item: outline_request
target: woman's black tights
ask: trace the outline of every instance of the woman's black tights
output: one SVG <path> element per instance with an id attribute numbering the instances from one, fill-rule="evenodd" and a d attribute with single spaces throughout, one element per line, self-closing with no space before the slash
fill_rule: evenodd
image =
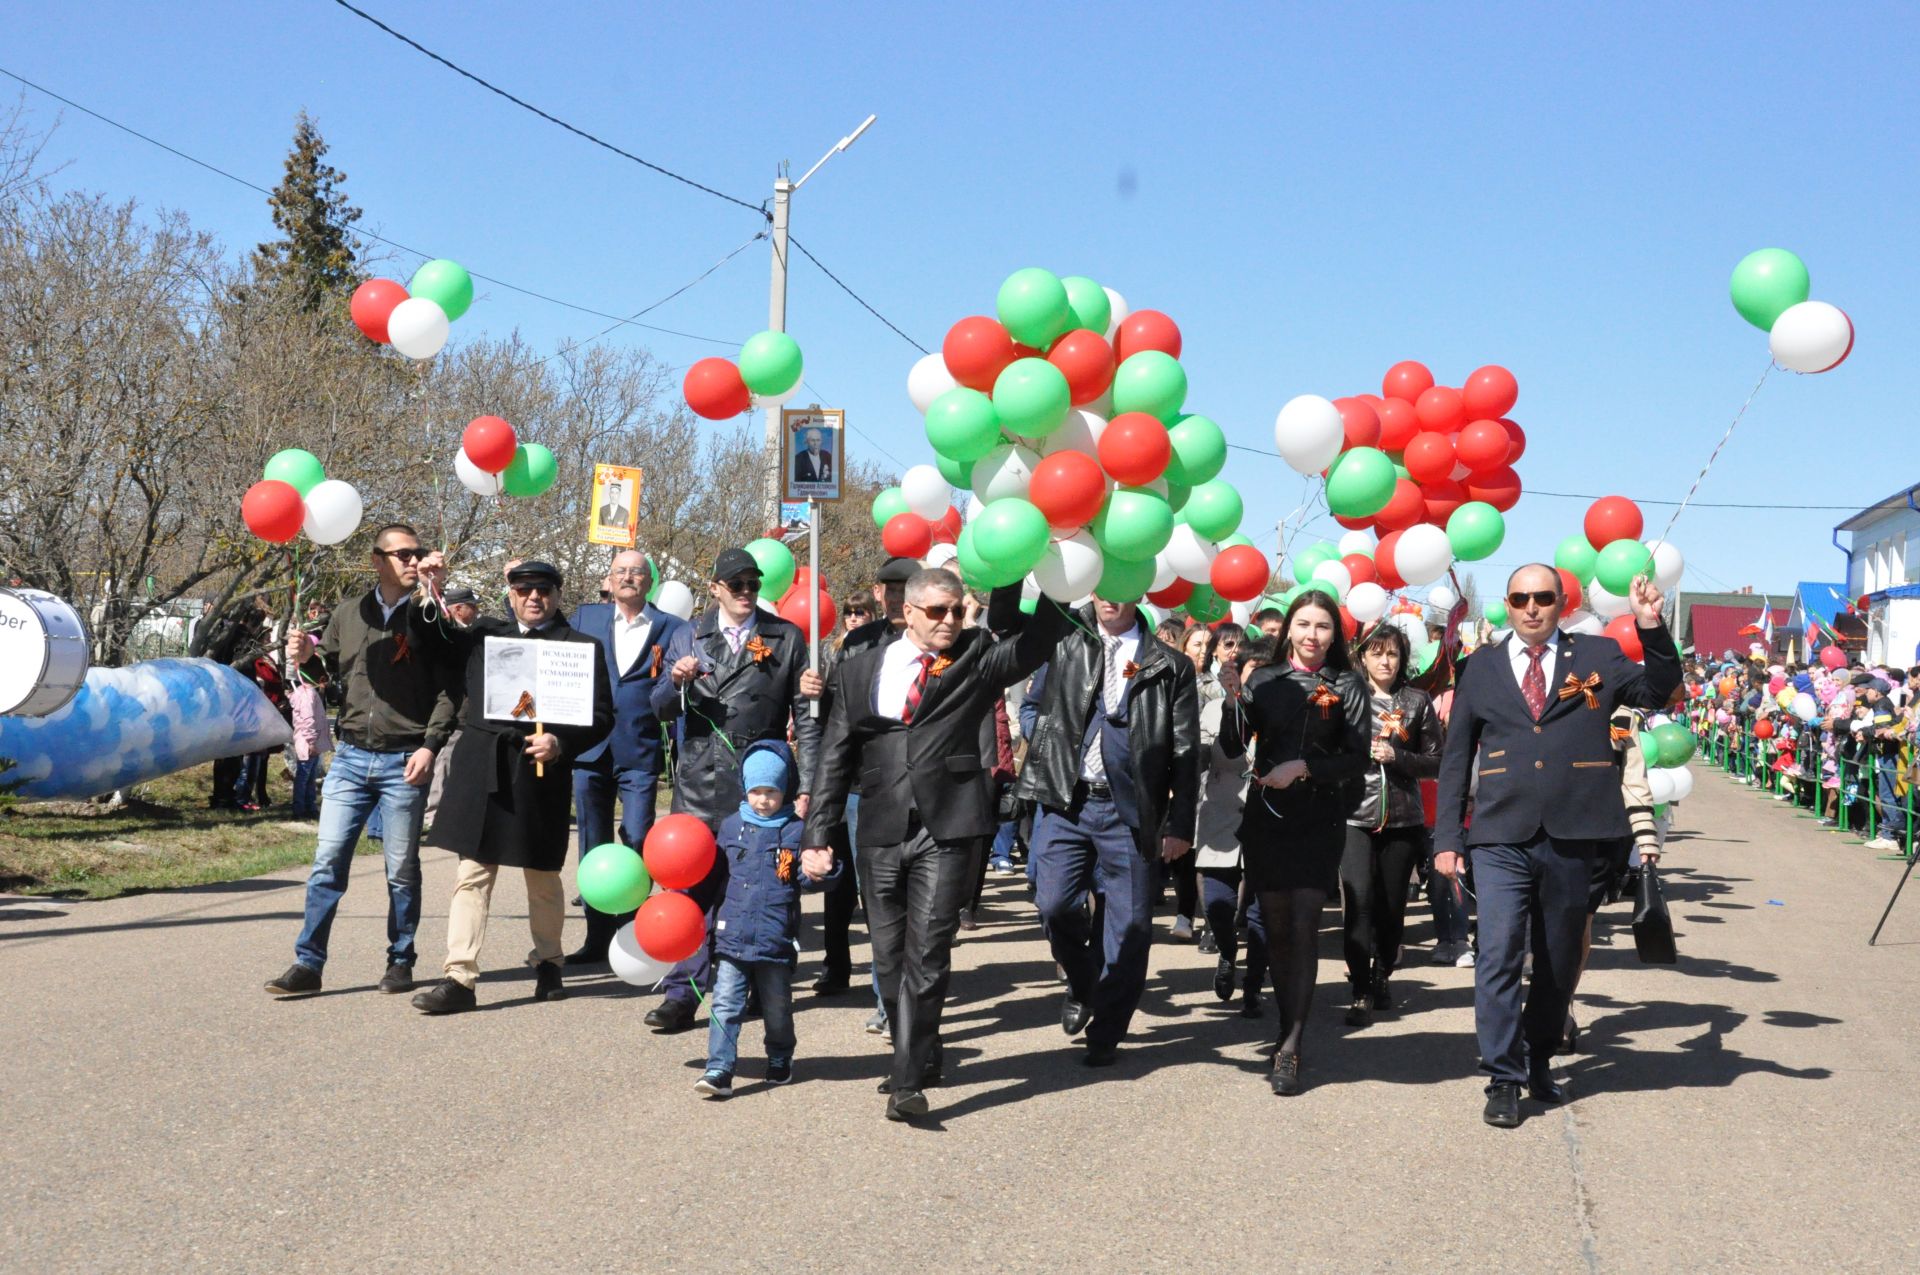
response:
<path id="1" fill-rule="evenodd" d="M 1265 918 L 1272 976 L 1279 1012 L 1278 1050 L 1298 1053 L 1316 982 L 1320 920 L 1327 896 L 1325 891 L 1313 889 L 1259 891 L 1259 902 Z"/>

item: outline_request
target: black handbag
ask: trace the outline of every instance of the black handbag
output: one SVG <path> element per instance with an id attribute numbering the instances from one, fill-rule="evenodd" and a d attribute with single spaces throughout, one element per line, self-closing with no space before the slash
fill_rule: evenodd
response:
<path id="1" fill-rule="evenodd" d="M 1670 965 L 1677 963 L 1677 952 L 1671 916 L 1659 884 L 1657 870 L 1650 864 L 1644 864 L 1640 873 L 1638 895 L 1633 918 L 1633 929 L 1636 951 L 1642 963 Z"/>

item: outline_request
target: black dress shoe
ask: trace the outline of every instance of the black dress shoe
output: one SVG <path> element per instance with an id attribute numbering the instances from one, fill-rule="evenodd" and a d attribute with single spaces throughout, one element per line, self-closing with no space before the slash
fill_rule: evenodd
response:
<path id="1" fill-rule="evenodd" d="M 1570 1053 L 1578 1051 L 1580 1032 L 1580 1028 L 1573 1015 L 1569 1012 L 1565 1025 L 1561 1047 L 1557 1052 Z"/>
<path id="2" fill-rule="evenodd" d="M 1262 1017 L 1262 1008 L 1259 994 L 1251 989 L 1247 989 L 1244 993 L 1239 1011 L 1239 1016 L 1245 1019 L 1256 1019 Z"/>
<path id="3" fill-rule="evenodd" d="M 1546 1105 L 1559 1105 L 1565 1100 L 1564 1090 L 1553 1079 L 1548 1068 L 1543 1066 L 1529 1068 L 1528 1093 L 1532 1099 Z"/>
<path id="4" fill-rule="evenodd" d="M 1384 971 L 1376 970 L 1373 975 L 1370 988 L 1371 1008 L 1376 1011 L 1387 1011 L 1392 1009 L 1393 1002 L 1388 983 L 1388 975 Z"/>
<path id="5" fill-rule="evenodd" d="M 648 1012 L 642 1022 L 662 1034 L 672 1034 L 687 1030 L 694 1025 L 695 1009 L 683 1001 L 668 999 Z"/>
<path id="6" fill-rule="evenodd" d="M 412 990 L 415 984 L 411 966 L 396 963 L 388 965 L 377 986 L 378 991 L 388 994 L 396 994 Z"/>
<path id="7" fill-rule="evenodd" d="M 943 1073 L 939 1067 L 930 1067 L 921 1075 L 917 1090 L 923 1090 L 940 1086 L 943 1081 Z M 890 1094 L 894 1091 L 891 1077 L 881 1079 L 876 1088 L 877 1093 Z"/>
<path id="8" fill-rule="evenodd" d="M 810 987 L 814 995 L 833 996 L 842 994 L 850 990 L 850 979 L 846 973 L 830 973 L 822 974 Z"/>
<path id="9" fill-rule="evenodd" d="M 958 919 L 958 928 L 963 931 L 973 931 L 977 929 L 977 919 L 974 911 L 971 907 L 961 909 Z"/>
<path id="10" fill-rule="evenodd" d="M 474 990 L 447 978 L 430 989 L 414 996 L 411 1002 L 414 1008 L 431 1015 L 447 1014 L 475 1009 L 478 1005 Z"/>
<path id="11" fill-rule="evenodd" d="M 1297 1052 L 1284 1050 L 1276 1053 L 1269 1079 L 1271 1092 L 1279 1096 L 1295 1096 L 1301 1092 L 1299 1056 Z"/>
<path id="12" fill-rule="evenodd" d="M 1235 968 L 1233 959 L 1221 955 L 1217 965 L 1213 985 L 1213 989 L 1216 999 L 1224 1003 L 1231 1000 L 1233 996 L 1235 980 Z"/>
<path id="13" fill-rule="evenodd" d="M 566 993 L 563 983 L 560 963 L 553 961 L 542 961 L 536 967 L 536 987 L 533 995 L 536 1002 L 545 1002 L 565 999 Z"/>
<path id="14" fill-rule="evenodd" d="M 1084 1031 L 1092 1016 L 1091 1008 L 1069 996 L 1063 1004 L 1061 1023 L 1064 1032 L 1070 1037 L 1077 1035 Z"/>
<path id="15" fill-rule="evenodd" d="M 1516 1082 L 1500 1081 L 1489 1085 L 1483 1117 L 1488 1125 L 1499 1128 L 1517 1128 L 1521 1122 L 1519 1108 L 1519 1086 Z"/>
<path id="16" fill-rule="evenodd" d="M 1117 1046 L 1112 1044 L 1089 1044 L 1082 1063 L 1089 1068 L 1103 1068 L 1113 1066 L 1117 1061 Z"/>
<path id="17" fill-rule="evenodd" d="M 1344 1019 L 1347 1025 L 1354 1027 L 1366 1027 L 1372 1022 L 1369 998 L 1366 993 L 1356 991 L 1353 995 Z"/>
<path id="18" fill-rule="evenodd" d="M 924 1093 L 916 1090 L 905 1090 L 889 1096 L 885 1114 L 887 1119 L 896 1122 L 904 1122 L 912 1118 L 926 1115 L 931 1107 Z"/>
<path id="19" fill-rule="evenodd" d="M 265 984 L 265 989 L 271 996 L 286 997 L 311 995 L 321 990 L 322 982 L 320 971 L 296 962 L 283 974 Z"/>
<path id="20" fill-rule="evenodd" d="M 603 965 L 608 963 L 607 947 L 589 942 L 573 952 L 566 954 L 564 958 L 564 964 L 569 967 Z"/>

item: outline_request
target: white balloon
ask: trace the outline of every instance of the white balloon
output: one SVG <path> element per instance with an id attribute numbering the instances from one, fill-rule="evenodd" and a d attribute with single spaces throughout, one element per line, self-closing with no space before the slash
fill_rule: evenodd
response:
<path id="1" fill-rule="evenodd" d="M 1070 537 L 1051 543 L 1032 573 L 1042 592 L 1057 601 L 1067 602 L 1091 591 L 1098 583 L 1104 567 L 1103 554 L 1089 532 L 1081 531 Z"/>
<path id="2" fill-rule="evenodd" d="M 1253 603 L 1248 601 L 1231 602 L 1229 614 L 1233 623 L 1242 627 L 1246 627 L 1250 621 L 1253 609 Z"/>
<path id="3" fill-rule="evenodd" d="M 1373 533 L 1362 529 L 1346 531 L 1337 543 L 1341 557 L 1357 553 L 1372 558 L 1377 543 Z"/>
<path id="4" fill-rule="evenodd" d="M 773 615 L 778 615 L 778 610 L 772 600 L 763 596 L 758 599 L 758 605 L 761 610 Z"/>
<path id="5" fill-rule="evenodd" d="M 1651 800 L 1656 805 L 1671 802 L 1674 798 L 1675 781 L 1673 769 L 1655 767 L 1647 770 L 1647 780 Z"/>
<path id="6" fill-rule="evenodd" d="M 987 506 L 985 502 L 969 493 L 962 497 L 962 509 L 963 523 L 969 524 L 978 518 Z"/>
<path id="7" fill-rule="evenodd" d="M 1321 563 L 1314 571 L 1312 579 L 1324 582 L 1333 586 L 1338 598 L 1343 601 L 1348 595 L 1352 586 L 1351 573 L 1344 564 L 1336 560 Z"/>
<path id="8" fill-rule="evenodd" d="M 1440 610 L 1443 614 L 1450 611 L 1459 601 L 1457 594 L 1449 586 L 1439 585 L 1430 590 L 1427 600 L 1427 604 Z"/>
<path id="9" fill-rule="evenodd" d="M 1684 556 L 1678 548 L 1663 541 L 1645 542 L 1654 558 L 1654 567 L 1653 571 L 1655 582 L 1662 590 L 1671 591 L 1678 586 L 1684 573 Z"/>
<path id="10" fill-rule="evenodd" d="M 1609 620 L 1625 614 L 1631 609 L 1630 600 L 1608 590 L 1596 579 L 1584 588 L 1583 603 L 1597 617 L 1603 620 Z"/>
<path id="11" fill-rule="evenodd" d="M 1064 423 L 1042 441 L 1042 456 L 1068 450 L 1077 451 L 1098 461 L 1098 443 L 1107 425 L 1107 418 L 1086 408 L 1077 408 L 1069 411 Z"/>
<path id="12" fill-rule="evenodd" d="M 1348 592 L 1345 603 L 1350 614 L 1362 624 L 1371 624 L 1385 614 L 1389 603 L 1388 593 L 1379 584 L 1372 582 L 1362 582 L 1352 586 Z"/>
<path id="13" fill-rule="evenodd" d="M 948 370 L 940 353 L 931 353 L 914 362 L 907 380 L 907 391 L 917 410 L 924 414 L 934 400 L 946 391 L 957 388 L 958 384 Z"/>
<path id="14" fill-rule="evenodd" d="M 456 452 L 454 465 L 458 479 L 465 488 L 477 495 L 486 496 L 497 496 L 504 492 L 503 479 L 498 475 L 488 473 L 478 468 L 462 449 Z"/>
<path id="15" fill-rule="evenodd" d="M 1683 801 L 1690 796 L 1694 786 L 1694 776 L 1690 769 L 1683 766 L 1672 768 L 1673 793 L 1668 799 L 1671 802 Z"/>
<path id="16" fill-rule="evenodd" d="M 1181 578 L 1163 550 L 1155 559 L 1155 577 L 1147 592 L 1159 592 L 1171 586 L 1174 581 Z"/>
<path id="17" fill-rule="evenodd" d="M 1831 370 L 1850 354 L 1854 336 L 1853 324 L 1844 312 L 1828 303 L 1810 300 L 1791 306 L 1777 318 L 1770 332 L 1770 351 L 1775 362 L 1786 369 L 1809 374 Z"/>
<path id="18" fill-rule="evenodd" d="M 1087 403 L 1080 406 L 1085 410 L 1099 417 L 1103 420 L 1109 420 L 1114 415 L 1113 406 L 1113 391 L 1111 385 L 1098 396 Z"/>
<path id="19" fill-rule="evenodd" d="M 1140 489 L 1152 491 L 1164 498 L 1170 496 L 1170 489 L 1167 480 L 1163 477 L 1157 477 L 1144 484 L 1138 485 Z"/>
<path id="20" fill-rule="evenodd" d="M 321 545 L 337 544 L 349 538 L 360 524 L 363 513 L 362 498 L 352 486 L 343 481 L 329 479 L 316 484 L 306 495 L 303 529 L 310 540 Z"/>
<path id="21" fill-rule="evenodd" d="M 934 544 L 926 557 L 922 559 L 922 565 L 928 568 L 944 567 L 957 560 L 957 549 L 953 544 L 945 543 Z"/>
<path id="22" fill-rule="evenodd" d="M 1394 566 L 1397 574 L 1411 586 L 1429 585 L 1444 576 L 1452 562 L 1452 550 L 1446 534 L 1441 528 L 1427 524 L 1418 524 L 1403 531 L 1394 553 Z"/>
<path id="23" fill-rule="evenodd" d="M 402 354 L 416 360 L 430 359 L 444 348 L 450 333 L 450 321 L 445 311 L 437 302 L 425 297 L 409 297 L 392 309 L 388 322 L 389 339 L 392 346 Z"/>
<path id="24" fill-rule="evenodd" d="M 657 610 L 683 620 L 690 620 L 694 609 L 694 598 L 690 589 L 684 582 L 669 580 L 662 583 L 653 603 Z"/>
<path id="25" fill-rule="evenodd" d="M 934 465 L 920 464 L 909 468 L 903 476 L 900 486 L 910 511 L 930 521 L 942 517 L 950 506 L 951 490 L 947 480 Z"/>
<path id="26" fill-rule="evenodd" d="M 1318 395 L 1300 395 L 1290 400 L 1277 415 L 1274 432 L 1276 447 L 1288 464 L 1298 472 L 1311 475 L 1326 469 L 1339 454 L 1345 440 L 1344 424 L 1338 409 L 1328 400 Z"/>
<path id="27" fill-rule="evenodd" d="M 1579 634 L 1597 635 L 1603 632 L 1604 624 L 1594 615 L 1583 608 L 1566 613 L 1562 616 L 1559 627 L 1564 632 Z"/>
<path id="28" fill-rule="evenodd" d="M 609 948 L 608 961 L 614 975 L 622 981 L 635 986 L 650 987 L 661 982 L 672 967 L 671 963 L 657 961 L 640 949 L 634 925 L 628 924 L 617 929 Z"/>
<path id="29" fill-rule="evenodd" d="M 1416 651 L 1428 642 L 1428 636 L 1425 621 L 1422 615 L 1404 611 L 1392 615 L 1387 622 L 1405 633 L 1412 648 Z"/>
<path id="30" fill-rule="evenodd" d="M 1128 304 L 1123 296 L 1112 288 L 1102 286 L 1110 305 L 1110 318 L 1108 327 L 1104 335 L 1107 340 L 1111 341 L 1119 326 L 1130 313 Z"/>
<path id="31" fill-rule="evenodd" d="M 1189 524 L 1181 523 L 1176 525 L 1172 536 L 1163 552 L 1165 559 L 1181 578 L 1201 585 L 1211 580 L 1211 565 L 1219 551 L 1218 546 L 1200 536 Z"/>
<path id="32" fill-rule="evenodd" d="M 979 499 L 989 502 L 1004 497 L 1025 498 L 1034 468 L 1039 462 L 1039 457 L 1029 448 L 1016 444 L 1002 443 L 975 462 L 972 472 L 972 490 Z"/>

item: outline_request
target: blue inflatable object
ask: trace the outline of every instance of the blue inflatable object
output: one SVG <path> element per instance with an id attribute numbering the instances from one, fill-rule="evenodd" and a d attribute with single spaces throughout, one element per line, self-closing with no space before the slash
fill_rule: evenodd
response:
<path id="1" fill-rule="evenodd" d="M 291 727 L 253 682 L 226 665 L 203 659 L 157 659 L 115 669 L 90 668 L 85 683 L 69 703 L 47 717 L 0 716 L 0 755 L 14 766 L 0 775 L 0 787 L 27 798 L 85 798 L 141 783 L 215 759 L 277 749 L 291 741 Z"/>

